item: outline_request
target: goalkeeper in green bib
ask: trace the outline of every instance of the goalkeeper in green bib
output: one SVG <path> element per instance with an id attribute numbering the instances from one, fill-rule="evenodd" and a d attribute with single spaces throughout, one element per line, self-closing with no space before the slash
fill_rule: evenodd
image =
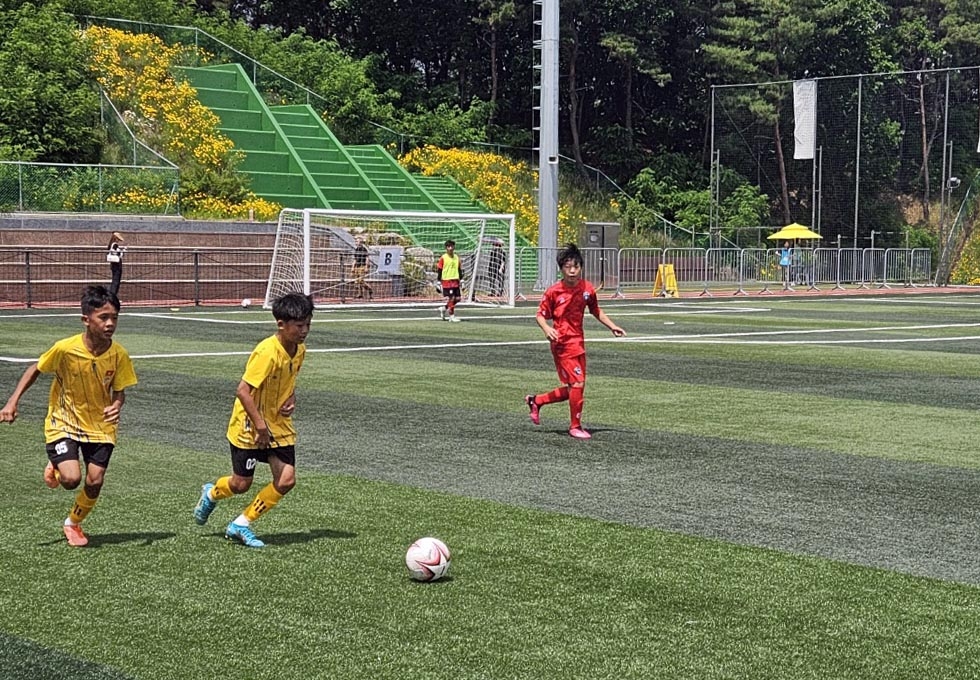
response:
<path id="1" fill-rule="evenodd" d="M 455 252 L 455 242 L 448 239 L 445 243 L 445 252 L 440 258 L 436 266 L 437 274 L 442 290 L 442 294 L 447 298 L 445 305 L 440 307 L 440 317 L 451 322 L 456 322 L 460 321 L 455 315 L 455 307 L 461 297 L 461 281 L 463 274 L 460 258 Z"/>

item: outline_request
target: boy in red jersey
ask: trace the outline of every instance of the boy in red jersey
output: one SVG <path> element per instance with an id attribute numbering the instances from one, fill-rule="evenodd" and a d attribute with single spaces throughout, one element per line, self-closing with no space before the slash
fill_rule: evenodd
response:
<path id="1" fill-rule="evenodd" d="M 548 288 L 541 300 L 536 317 L 537 323 L 550 341 L 555 364 L 562 386 L 545 394 L 525 396 L 525 400 L 530 410 L 530 419 L 537 426 L 540 422 L 540 406 L 568 400 L 571 416 L 569 435 L 577 439 L 591 439 L 591 434 L 581 427 L 581 416 L 584 400 L 584 388 L 586 377 L 586 358 L 583 325 L 584 314 L 586 309 L 617 337 L 624 337 L 627 333 L 612 321 L 599 307 L 595 289 L 582 275 L 583 257 L 575 244 L 570 244 L 558 253 L 557 261 L 562 273 L 562 280 Z"/>
<path id="2" fill-rule="evenodd" d="M 53 374 L 44 429 L 48 462 L 43 474 L 45 483 L 50 488 L 74 489 L 81 486 L 62 529 L 70 547 L 87 546 L 88 540 L 80 525 L 98 501 L 116 441 L 121 410 L 125 401 L 125 390 L 138 383 L 129 354 L 113 337 L 119 317 L 120 303 L 115 292 L 102 286 L 88 286 L 81 297 L 82 320 L 85 331 L 57 342 L 24 372 L 13 393 L 0 411 L 0 422 L 13 422 L 17 419 L 19 400 L 41 374 Z M 83 479 L 79 456 L 85 461 L 85 473 Z"/>

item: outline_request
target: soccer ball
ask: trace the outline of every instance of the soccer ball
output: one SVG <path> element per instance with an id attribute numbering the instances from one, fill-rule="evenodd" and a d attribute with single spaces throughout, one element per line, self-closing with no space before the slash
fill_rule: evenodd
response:
<path id="1" fill-rule="evenodd" d="M 247 309 L 252 303 L 251 299 L 250 298 L 246 298 L 241 301 L 241 304 L 242 308 L 246 308 Z"/>
<path id="2" fill-rule="evenodd" d="M 451 562 L 451 555 L 449 549 L 441 540 L 431 537 L 425 537 L 417 540 L 408 548 L 405 559 L 407 567 L 413 580 L 426 582 L 438 580 L 444 577 L 448 574 Z"/>

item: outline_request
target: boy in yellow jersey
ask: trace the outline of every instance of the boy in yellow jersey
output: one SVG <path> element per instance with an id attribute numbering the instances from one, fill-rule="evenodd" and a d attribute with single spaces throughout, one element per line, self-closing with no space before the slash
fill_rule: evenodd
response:
<path id="1" fill-rule="evenodd" d="M 253 548 L 262 548 L 265 544 L 251 531 L 250 524 L 275 506 L 295 484 L 295 452 L 296 434 L 291 417 L 295 408 L 295 383 L 305 357 L 305 340 L 310 330 L 313 310 L 312 300 L 308 296 L 291 292 L 273 302 L 272 310 L 278 329 L 276 334 L 260 342 L 251 353 L 238 388 L 227 432 L 231 452 L 232 474 L 205 484 L 193 515 L 199 525 L 205 524 L 219 500 L 247 492 L 251 486 L 256 462 L 269 464 L 274 480 L 261 489 L 242 514 L 230 522 L 225 531 L 226 537 Z"/>
<path id="2" fill-rule="evenodd" d="M 440 257 L 436 267 L 438 279 L 441 285 L 443 295 L 447 298 L 446 304 L 440 308 L 440 315 L 443 320 L 447 319 L 452 322 L 460 321 L 455 315 L 455 307 L 461 297 L 461 281 L 463 274 L 460 258 L 455 252 L 455 242 L 448 239 L 445 243 L 446 252 Z"/>
<path id="3" fill-rule="evenodd" d="M 115 445 L 120 414 L 125 398 L 124 390 L 138 382 L 128 352 L 112 338 L 117 324 L 120 306 L 117 295 L 103 286 L 90 286 L 84 291 L 81 301 L 82 321 L 86 329 L 80 334 L 58 341 L 27 369 L 0 413 L 0 422 L 15 422 L 20 398 L 42 373 L 53 375 L 45 424 L 45 441 L 49 461 L 44 471 L 44 481 L 49 488 L 76 489 L 82 481 L 79 452 L 85 463 L 84 487 L 77 492 L 73 506 L 64 524 L 64 533 L 70 546 L 83 547 L 89 542 L 80 525 L 99 499 L 106 470 Z"/>

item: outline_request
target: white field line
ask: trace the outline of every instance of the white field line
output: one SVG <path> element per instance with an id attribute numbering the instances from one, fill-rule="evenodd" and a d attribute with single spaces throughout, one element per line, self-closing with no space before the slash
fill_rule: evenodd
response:
<path id="1" fill-rule="evenodd" d="M 898 302 L 902 302 L 906 304 L 929 305 L 962 306 L 975 306 L 980 305 L 980 300 L 976 300 L 976 296 L 964 296 L 960 295 L 952 299 L 946 298 L 925 298 L 921 297 L 907 298 L 900 300 L 896 298 L 883 297 L 879 298 L 863 298 L 863 302 L 889 303 L 893 304 Z M 848 301 L 859 301 L 859 299 L 851 299 Z M 841 298 L 840 301 L 845 301 L 847 298 Z"/>
<path id="2" fill-rule="evenodd" d="M 747 313 L 760 313 L 772 311 L 768 308 L 743 306 L 719 308 L 708 308 L 693 306 L 686 306 L 682 309 L 678 309 L 681 305 L 637 311 L 620 311 L 630 308 L 636 309 L 637 304 L 619 307 L 616 316 L 650 316 L 675 315 L 688 316 L 712 314 Z M 433 313 L 432 309 L 420 310 L 425 316 L 380 316 L 376 314 L 362 317 L 354 316 L 333 317 L 320 315 L 319 309 L 313 316 L 313 324 L 348 323 L 381 323 L 427 321 L 442 321 L 439 317 Z M 188 314 L 184 315 L 177 313 L 127 313 L 128 316 L 209 323 L 245 325 L 270 324 L 270 318 L 246 320 L 234 319 L 222 319 Z M 459 315 L 462 320 L 480 321 L 533 319 L 537 309 L 530 309 L 526 312 L 519 314 L 474 315 L 463 312 Z M 606 310 L 611 305 L 602 305 Z"/>
<path id="3" fill-rule="evenodd" d="M 633 342 L 671 341 L 678 342 L 699 342 L 723 339 L 734 339 L 744 343 L 753 342 L 745 339 L 755 337 L 788 336 L 847 333 L 870 333 L 900 331 L 914 331 L 980 327 L 980 323 L 957 323 L 955 324 L 937 324 L 923 325 L 850 328 L 812 329 L 757 331 L 724 333 L 696 334 L 682 336 L 674 335 L 660 335 L 631 338 L 627 337 L 622 341 Z M 872 342 L 867 339 L 850 339 L 845 341 L 815 340 L 787 341 L 766 341 L 767 343 L 786 342 L 825 344 L 837 342 Z M 937 341 L 959 339 L 972 339 L 972 335 L 959 338 L 911 338 L 901 339 L 900 342 Z M 894 342 L 898 339 L 881 339 L 874 342 Z"/>
<path id="4" fill-rule="evenodd" d="M 590 344 L 611 342 L 642 343 L 662 342 L 667 343 L 799 345 L 862 344 L 896 344 L 901 343 L 971 341 L 980 339 L 977 335 L 926 338 L 918 337 L 870 339 L 866 338 L 828 339 L 791 339 L 785 336 L 794 336 L 835 333 L 870 333 L 980 327 L 980 323 L 964 324 L 938 324 L 911 326 L 870 327 L 846 329 L 812 329 L 681 335 L 658 335 L 621 338 L 603 337 L 587 339 Z M 544 345 L 548 343 L 546 339 L 517 341 L 480 341 L 329 348 L 307 348 L 307 354 L 330 354 L 421 350 Z M 248 356 L 251 351 L 223 351 L 219 352 L 186 352 L 133 355 L 132 359 L 161 359 Z M 11 363 L 32 363 L 36 358 L 0 357 L 0 361 Z M 765 340 L 760 338 L 782 336 L 774 340 Z"/>

